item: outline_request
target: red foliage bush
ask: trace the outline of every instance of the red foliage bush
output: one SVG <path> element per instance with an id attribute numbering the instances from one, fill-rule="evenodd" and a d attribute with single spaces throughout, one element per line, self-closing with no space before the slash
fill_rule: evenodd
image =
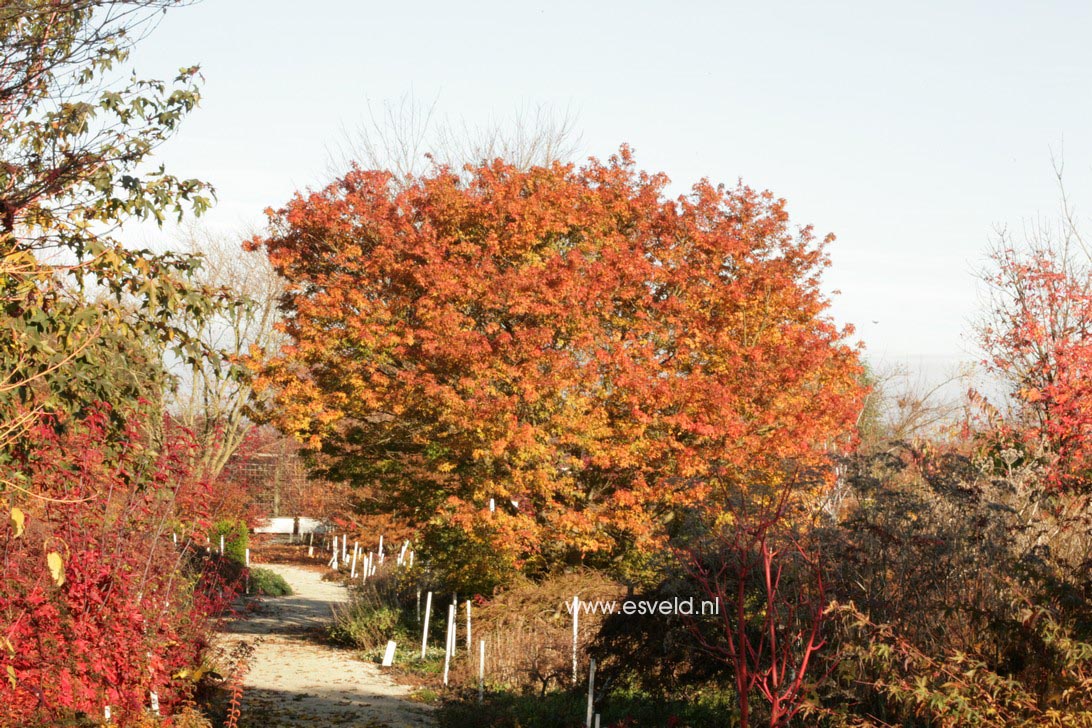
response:
<path id="1" fill-rule="evenodd" d="M 0 725 L 56 724 L 82 714 L 98 718 L 109 704 L 114 721 L 126 722 L 145 709 L 154 690 L 165 713 L 188 696 L 191 686 L 177 675 L 198 661 L 214 619 L 232 593 L 209 574 L 186 537 L 174 543 L 173 529 L 202 533 L 205 516 L 200 506 L 208 500 L 208 485 L 192 478 L 188 464 L 192 443 L 183 432 L 170 432 L 160 445 L 134 424 L 113 437 L 106 408 L 74 422 L 41 419 L 33 430 L 32 445 L 22 447 L 4 467 L 5 480 L 23 482 L 33 495 L 17 505 L 26 515 L 24 527 L 13 522 L 0 531 L 0 561 L 3 567 L 0 609 Z"/>

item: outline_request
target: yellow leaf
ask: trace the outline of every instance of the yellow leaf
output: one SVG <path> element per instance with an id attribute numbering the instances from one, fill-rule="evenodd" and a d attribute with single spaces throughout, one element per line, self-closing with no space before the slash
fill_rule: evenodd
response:
<path id="1" fill-rule="evenodd" d="M 22 510 L 14 506 L 11 510 L 10 515 L 11 520 L 14 531 L 14 536 L 17 538 L 23 534 L 25 526 L 25 515 Z"/>
<path id="2" fill-rule="evenodd" d="M 7 672 L 9 680 L 13 689 L 17 687 L 17 680 L 16 673 L 12 665 L 7 665 Z"/>
<path id="3" fill-rule="evenodd" d="M 53 580 L 58 587 L 62 585 L 65 581 L 63 560 L 60 554 L 55 552 L 51 552 L 47 554 L 47 561 Z"/>

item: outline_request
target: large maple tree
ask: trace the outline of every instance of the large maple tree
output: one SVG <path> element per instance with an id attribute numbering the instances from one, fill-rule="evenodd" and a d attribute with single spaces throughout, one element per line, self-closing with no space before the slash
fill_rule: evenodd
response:
<path id="1" fill-rule="evenodd" d="M 681 510 L 748 483 L 776 483 L 792 469 L 822 464 L 830 448 L 850 438 L 863 396 L 858 353 L 830 318 L 820 283 L 828 241 L 790 223 L 784 202 L 767 192 L 700 182 L 677 200 L 666 196 L 667 177 L 638 171 L 627 147 L 607 162 L 520 169 L 499 160 L 455 171 L 444 167 L 396 186 L 390 173 L 354 169 L 325 189 L 298 195 L 272 216 L 268 235 L 255 239 L 287 282 L 283 326 L 291 341 L 263 370 L 260 383 L 281 426 L 309 445 L 328 477 L 351 480 L 364 488 L 369 507 L 398 514 L 413 524 L 444 530 L 515 567 L 590 557 L 605 558 L 656 544 Z"/>

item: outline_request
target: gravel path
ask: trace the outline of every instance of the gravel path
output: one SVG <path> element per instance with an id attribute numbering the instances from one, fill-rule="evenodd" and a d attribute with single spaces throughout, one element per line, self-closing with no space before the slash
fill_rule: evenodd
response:
<path id="1" fill-rule="evenodd" d="M 433 725 L 430 707 L 406 700 L 409 689 L 394 682 L 375 665 L 357 660 L 351 651 L 334 648 L 317 641 L 315 637 L 331 619 L 331 604 L 347 601 L 348 593 L 343 585 L 322 581 L 320 572 L 285 564 L 261 565 L 281 574 L 293 589 L 293 596 L 264 599 L 261 610 L 247 619 L 234 621 L 223 635 L 225 642 L 261 637 L 260 642 L 249 662 L 250 667 L 245 679 L 240 726 L 246 728 L 276 728 L 280 726 L 357 726 L 367 728 L 397 728 Z"/>

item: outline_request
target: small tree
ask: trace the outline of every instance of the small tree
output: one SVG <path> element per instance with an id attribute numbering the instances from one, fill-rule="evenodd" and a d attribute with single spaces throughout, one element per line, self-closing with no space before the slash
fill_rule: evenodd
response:
<path id="1" fill-rule="evenodd" d="M 1092 272 L 1086 254 L 1069 244 L 1069 237 L 1059 243 L 1040 235 L 1021 248 L 1001 244 L 992 252 L 993 271 L 985 275 L 991 293 L 990 306 L 980 327 L 980 340 L 988 355 L 987 366 L 1008 385 L 1022 421 L 1014 423 L 1018 430 L 1024 430 L 1032 439 L 1028 449 L 1045 451 L 1054 461 L 1050 478 L 1055 486 L 1086 489 L 1092 473 L 1092 327 Z"/>
<path id="2" fill-rule="evenodd" d="M 731 668 L 737 700 L 741 728 L 748 728 L 755 718 L 752 700 L 758 695 L 765 703 L 765 721 L 772 728 L 786 727 L 805 706 L 806 689 L 812 681 L 817 654 L 827 644 L 823 632 L 827 606 L 826 587 L 819 555 L 805 544 L 792 512 L 797 501 L 790 486 L 768 498 L 741 490 L 724 511 L 714 514 L 714 525 L 704 547 L 684 553 L 684 563 L 706 597 L 715 602 L 720 610 L 712 630 L 703 629 L 703 623 L 695 622 L 693 631 L 704 648 Z"/>

